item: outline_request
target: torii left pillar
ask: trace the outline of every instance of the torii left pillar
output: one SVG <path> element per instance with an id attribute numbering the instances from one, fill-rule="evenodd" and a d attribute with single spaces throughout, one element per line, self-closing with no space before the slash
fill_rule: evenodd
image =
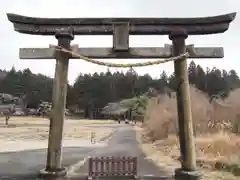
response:
<path id="1" fill-rule="evenodd" d="M 46 168 L 40 171 L 41 176 L 62 176 L 66 175 L 67 171 L 62 165 L 62 146 L 63 130 L 64 122 L 67 91 L 68 73 L 69 59 L 71 56 L 71 54 L 64 52 L 60 51 L 56 51 L 56 61 L 55 76 L 53 85 L 52 110 L 50 120 L 49 137 L 48 144 L 47 159 Z M 69 29 L 64 31 L 60 31 L 55 34 L 55 36 L 58 41 L 58 45 L 66 49 L 70 50 L 70 44 L 74 37 L 73 33 Z"/>

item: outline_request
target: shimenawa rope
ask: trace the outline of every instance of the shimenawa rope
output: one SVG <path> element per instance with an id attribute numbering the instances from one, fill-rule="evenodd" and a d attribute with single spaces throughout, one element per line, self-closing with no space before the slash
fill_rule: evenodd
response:
<path id="1" fill-rule="evenodd" d="M 92 59 L 74 52 L 70 50 L 68 50 L 62 47 L 53 45 L 50 45 L 51 48 L 55 48 L 55 50 L 69 53 L 76 57 L 80 57 L 78 58 L 81 59 L 91 63 L 103 66 L 111 67 L 124 68 L 141 67 L 147 66 L 160 64 L 168 62 L 173 61 L 179 60 L 183 58 L 187 58 L 189 57 L 189 53 L 187 52 L 178 56 L 173 57 L 162 60 L 148 61 L 140 63 L 132 63 L 120 64 L 116 63 L 104 62 L 97 60 Z"/>

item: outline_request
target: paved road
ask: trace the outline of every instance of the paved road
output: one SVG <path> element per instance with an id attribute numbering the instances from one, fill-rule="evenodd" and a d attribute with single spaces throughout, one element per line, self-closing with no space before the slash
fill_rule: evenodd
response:
<path id="1" fill-rule="evenodd" d="M 0 180 L 25 179 L 29 179 L 33 180 L 36 175 L 37 174 L 38 174 L 41 169 L 45 168 L 47 152 L 47 149 L 39 149 L 35 150 L 28 150 L 12 152 L 6 152 L 0 153 Z M 85 158 L 94 150 L 103 148 L 103 146 L 85 146 L 87 147 L 80 145 L 81 146 L 76 145 L 75 147 L 64 147 L 63 150 L 63 165 L 64 167 L 68 167 L 84 159 Z M 99 124 L 95 125 L 91 125 L 89 126 L 104 127 L 106 126 L 110 128 L 117 129 L 122 126 L 113 125 L 115 124 L 110 125 L 106 124 Z M 106 137 L 101 140 L 103 140 L 109 138 L 109 136 Z"/>
<path id="2" fill-rule="evenodd" d="M 88 147 L 84 148 L 75 147 L 69 148 L 63 148 L 63 165 L 68 166 L 75 163 L 80 160 L 83 160 L 87 155 L 96 156 L 138 156 L 138 175 L 141 176 L 149 175 L 161 177 L 166 175 L 165 172 L 161 172 L 153 163 L 145 159 L 145 156 L 138 146 L 138 143 L 136 139 L 136 133 L 131 125 L 120 124 L 110 124 L 106 125 L 101 124 L 97 125 L 90 125 L 100 127 L 104 126 L 115 127 L 115 132 L 109 141 L 107 146 L 96 149 Z M 0 153 L 0 180 L 36 180 L 36 175 L 40 169 L 44 168 L 46 159 L 46 150 L 37 150 L 33 151 L 26 151 L 10 153 Z M 87 174 L 87 162 L 81 168 L 77 169 L 74 173 L 80 177 Z M 24 156 L 28 159 L 27 163 L 18 161 L 18 158 Z M 75 176 L 75 178 L 63 178 L 66 179 L 80 179 Z M 31 164 L 28 160 L 32 158 L 34 160 L 30 160 Z M 10 160 L 10 163 L 5 163 Z M 37 157 L 38 161 L 35 161 Z"/>
<path id="3" fill-rule="evenodd" d="M 44 168 L 45 167 L 46 159 L 46 153 L 47 149 L 42 149 L 38 150 L 32 150 L 13 152 L 0 153 L 0 176 L 9 175 L 32 173 L 39 172 L 39 170 Z M 86 155 L 88 153 L 94 149 L 95 148 L 87 147 L 67 147 L 63 148 L 63 162 L 64 166 L 68 166 L 74 163 L 76 163 L 79 159 L 83 159 Z M 23 161 L 23 156 L 25 159 L 25 161 Z"/>
<path id="4" fill-rule="evenodd" d="M 137 155 L 138 161 L 138 176 L 153 176 L 158 177 L 169 176 L 164 172 L 160 171 L 152 162 L 146 159 L 144 154 L 139 147 L 136 138 L 136 133 L 131 125 L 121 125 L 117 130 L 117 132 L 113 135 L 109 141 L 108 146 L 98 150 L 91 153 L 91 155 L 96 157 L 97 155 L 98 157 L 105 156 L 131 156 L 136 157 Z M 88 171 L 87 170 L 87 162 L 86 164 L 75 172 L 79 174 L 80 175 L 85 176 Z"/>

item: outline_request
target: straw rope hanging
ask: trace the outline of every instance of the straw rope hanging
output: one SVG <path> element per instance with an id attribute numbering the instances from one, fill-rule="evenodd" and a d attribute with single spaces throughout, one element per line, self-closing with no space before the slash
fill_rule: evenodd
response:
<path id="1" fill-rule="evenodd" d="M 179 60 L 183 58 L 187 58 L 189 57 L 189 53 L 187 52 L 178 56 L 169 58 L 163 60 L 145 61 L 147 62 L 137 63 L 128 63 L 124 64 L 116 63 L 105 62 L 97 60 L 92 59 L 74 52 L 70 50 L 68 50 L 62 47 L 53 45 L 50 45 L 51 48 L 55 48 L 55 50 L 69 53 L 73 55 L 74 56 L 79 57 L 79 59 L 81 59 L 91 63 L 103 66 L 111 67 L 122 68 L 142 67 L 147 66 L 161 64 L 168 62 L 173 61 Z"/>

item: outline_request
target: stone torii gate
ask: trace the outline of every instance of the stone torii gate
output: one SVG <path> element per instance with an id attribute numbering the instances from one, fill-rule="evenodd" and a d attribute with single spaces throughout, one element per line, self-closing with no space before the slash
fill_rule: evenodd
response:
<path id="1" fill-rule="evenodd" d="M 223 58 L 223 48 L 219 47 L 195 47 L 192 45 L 185 45 L 185 39 L 190 35 L 201 35 L 222 33 L 229 29 L 229 24 L 235 19 L 236 13 L 222 15 L 213 17 L 183 18 L 41 18 L 29 17 L 13 14 L 7 14 L 8 20 L 12 22 L 14 26 L 14 30 L 21 33 L 36 35 L 48 35 L 55 36 L 58 41 L 57 45 L 74 52 L 90 58 L 102 59 L 111 58 L 119 59 L 126 58 L 169 58 L 173 56 L 179 56 L 187 51 L 191 58 Z M 20 48 L 20 59 L 56 59 L 56 66 L 53 90 L 52 107 L 52 115 L 50 123 L 48 150 L 46 169 L 40 173 L 59 176 L 66 174 L 66 170 L 62 166 L 61 159 L 62 139 L 64 120 L 64 111 L 66 102 L 67 80 L 69 59 L 80 58 L 69 53 L 58 51 L 53 48 Z M 199 176 L 196 165 L 195 144 L 193 134 L 193 129 L 189 89 L 187 66 L 187 61 L 185 57 L 174 62 L 174 68 L 178 84 L 177 93 L 178 120 L 179 124 L 179 135 L 182 163 L 181 168 L 176 170 L 175 174 L 177 178 L 190 178 L 197 179 Z M 69 45 L 74 38 L 74 35 L 113 35 L 113 47 L 105 48 L 80 48 L 76 45 Z M 129 35 L 168 35 L 173 45 L 165 45 L 165 47 L 129 47 Z"/>

